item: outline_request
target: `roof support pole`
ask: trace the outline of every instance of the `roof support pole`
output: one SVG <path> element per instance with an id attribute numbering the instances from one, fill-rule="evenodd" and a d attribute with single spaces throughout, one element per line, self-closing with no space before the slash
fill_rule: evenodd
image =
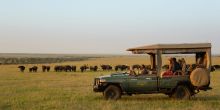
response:
<path id="1" fill-rule="evenodd" d="M 156 69 L 156 55 L 154 54 L 150 54 L 150 59 L 151 65 L 151 69 L 154 69 L 152 70 Z"/>
<path id="2" fill-rule="evenodd" d="M 162 60 L 162 50 L 157 50 L 156 54 L 157 53 L 156 57 L 157 55 L 157 75 L 158 77 L 161 76 L 161 72 Z"/>

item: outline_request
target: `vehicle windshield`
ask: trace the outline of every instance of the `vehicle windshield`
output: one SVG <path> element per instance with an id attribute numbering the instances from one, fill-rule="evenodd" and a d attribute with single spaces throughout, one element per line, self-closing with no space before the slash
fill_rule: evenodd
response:
<path id="1" fill-rule="evenodd" d="M 126 73 L 130 73 L 128 74 L 138 76 L 149 75 L 155 75 L 155 77 L 157 73 L 156 70 L 156 65 L 155 61 L 156 63 L 156 59 L 154 56 L 154 61 L 155 59 L 154 63 L 151 57 L 151 55 L 146 54 L 140 57 L 145 57 L 143 58 L 147 60 L 145 60 L 141 59 L 140 63 L 141 62 L 143 63 L 136 64 L 134 63 L 131 65 Z"/>

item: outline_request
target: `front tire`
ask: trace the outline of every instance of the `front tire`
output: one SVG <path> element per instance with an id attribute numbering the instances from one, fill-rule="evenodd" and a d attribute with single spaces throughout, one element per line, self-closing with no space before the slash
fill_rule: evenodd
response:
<path id="1" fill-rule="evenodd" d="M 173 98 L 182 100 L 186 100 L 191 98 L 191 94 L 189 88 L 187 86 L 179 85 L 176 89 L 173 95 L 172 96 Z"/>
<path id="2" fill-rule="evenodd" d="M 118 87 L 114 85 L 111 85 L 107 87 L 104 91 L 104 98 L 107 100 L 116 100 L 121 98 L 121 89 Z"/>

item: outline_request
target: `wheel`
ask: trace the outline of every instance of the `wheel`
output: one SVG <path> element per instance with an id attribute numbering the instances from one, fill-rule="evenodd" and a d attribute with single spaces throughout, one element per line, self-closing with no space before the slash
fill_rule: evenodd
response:
<path id="1" fill-rule="evenodd" d="M 172 96 L 173 98 L 178 99 L 190 99 L 191 97 L 190 91 L 188 87 L 181 85 L 177 87 L 173 95 Z"/>
<path id="2" fill-rule="evenodd" d="M 107 100 L 116 100 L 121 98 L 121 91 L 119 87 L 112 85 L 108 86 L 104 91 L 104 98 Z"/>

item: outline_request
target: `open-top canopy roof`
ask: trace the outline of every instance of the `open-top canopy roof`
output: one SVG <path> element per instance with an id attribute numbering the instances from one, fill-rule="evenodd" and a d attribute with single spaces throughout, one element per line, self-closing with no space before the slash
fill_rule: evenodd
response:
<path id="1" fill-rule="evenodd" d="M 165 50 L 167 51 L 172 50 L 173 53 L 175 53 L 175 49 L 177 53 L 179 52 L 183 53 L 187 53 L 194 52 L 193 50 L 199 50 L 204 49 L 211 48 L 211 43 L 184 43 L 182 44 L 159 44 L 144 46 L 142 46 L 134 48 L 127 49 L 127 51 L 131 51 L 136 54 L 149 53 L 155 53 L 155 50 Z M 181 51 L 178 50 L 183 50 Z M 168 51 L 167 53 L 169 53 Z"/>

